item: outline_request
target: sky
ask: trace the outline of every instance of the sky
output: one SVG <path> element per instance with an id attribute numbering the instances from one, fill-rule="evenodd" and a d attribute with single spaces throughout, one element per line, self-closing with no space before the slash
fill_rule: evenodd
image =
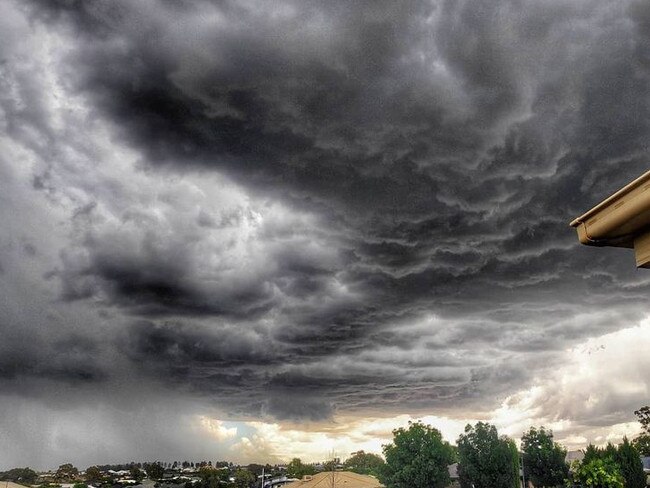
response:
<path id="1" fill-rule="evenodd" d="M 453 443 L 467 422 L 487 420 L 516 439 L 531 425 L 546 425 L 570 450 L 636 435 L 640 428 L 632 413 L 650 399 L 649 271 L 635 269 L 631 250 L 583 247 L 567 223 L 648 169 L 650 132 L 650 4 L 641 1 L 553 0 L 386 2 L 96 0 L 0 0 L 0 397 L 0 469 L 26 465 L 45 470 L 69 461 L 80 467 L 111 462 L 227 459 L 238 463 L 324 460 L 333 452 L 343 459 L 358 449 L 379 453 L 394 429 L 420 419 L 436 427 Z"/>

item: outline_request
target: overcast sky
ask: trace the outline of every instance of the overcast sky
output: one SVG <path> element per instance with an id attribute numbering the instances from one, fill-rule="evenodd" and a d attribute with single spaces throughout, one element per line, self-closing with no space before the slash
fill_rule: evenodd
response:
<path id="1" fill-rule="evenodd" d="M 581 247 L 568 222 L 648 169 L 650 132 L 650 4 L 644 1 L 546 0 L 407 2 L 124 1 L 0 0 L 0 464 L 0 468 L 27 465 L 38 468 L 138 460 L 226 459 L 238 462 L 324 459 L 334 449 L 342 459 L 358 448 L 379 452 L 394 428 L 422 417 L 453 442 L 466 422 L 485 418 L 516 438 L 530 425 L 548 425 L 569 448 L 638 432 L 633 412 L 650 399 L 649 270 L 636 271 L 631 250 Z"/>

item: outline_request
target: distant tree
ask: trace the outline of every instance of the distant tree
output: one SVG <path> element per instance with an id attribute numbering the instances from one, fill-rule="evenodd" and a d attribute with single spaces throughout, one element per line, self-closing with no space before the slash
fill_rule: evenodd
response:
<path id="1" fill-rule="evenodd" d="M 565 461 L 567 451 L 553 440 L 553 434 L 551 430 L 546 430 L 543 426 L 538 429 L 532 427 L 522 435 L 522 444 L 524 471 L 526 478 L 530 480 L 536 487 L 554 487 L 563 485 L 565 479 L 567 479 L 569 474 L 568 466 Z"/>
<path id="2" fill-rule="evenodd" d="M 256 476 L 260 476 L 265 468 L 265 466 L 260 464 L 252 463 L 245 468 Z M 267 473 L 268 475 L 268 471 L 264 471 Z"/>
<path id="3" fill-rule="evenodd" d="M 443 440 L 440 431 L 430 426 L 419 422 L 409 423 L 408 429 L 402 428 L 393 430 L 393 442 L 383 446 L 383 453 L 386 461 L 380 477 L 383 483 L 389 488 L 442 488 L 448 485 L 450 481 L 448 466 L 455 462 L 454 451 L 448 442 Z"/>
<path id="4" fill-rule="evenodd" d="M 473 427 L 467 424 L 464 434 L 460 435 L 458 440 L 459 472 L 460 483 L 462 488 L 519 488 L 519 456 L 514 442 L 506 437 L 499 437 L 496 427 L 487 423 L 479 422 Z"/>
<path id="5" fill-rule="evenodd" d="M 602 449 L 600 449 L 592 444 L 589 444 L 583 452 L 584 456 L 582 460 L 582 464 L 587 464 L 594 460 L 601 459 L 605 457 Z"/>
<path id="6" fill-rule="evenodd" d="M 79 473 L 77 468 L 70 463 L 65 463 L 67 464 L 60 465 L 55 474 L 55 479 L 58 481 L 75 481 L 77 478 Z"/>
<path id="7" fill-rule="evenodd" d="M 38 474 L 30 468 L 26 467 L 24 468 L 13 468 L 6 472 L 0 473 L 0 481 L 10 481 L 18 483 L 27 484 L 35 484 Z"/>
<path id="8" fill-rule="evenodd" d="M 572 474 L 573 482 L 580 485 L 585 488 L 625 488 L 624 480 L 619 467 L 614 460 L 609 457 L 601 458 L 595 457 L 586 462 L 580 462 L 576 461 L 572 466 Z"/>
<path id="9" fill-rule="evenodd" d="M 198 474 L 201 480 L 201 488 L 217 488 L 221 485 L 229 483 L 229 470 L 220 470 L 207 466 L 206 466 L 199 469 Z"/>
<path id="10" fill-rule="evenodd" d="M 159 480 L 163 478 L 164 472 L 164 468 L 158 463 L 148 463 L 144 465 L 144 468 L 148 477 L 153 480 Z"/>
<path id="11" fill-rule="evenodd" d="M 172 465 L 172 469 L 177 469 L 178 465 L 178 462 L 176 461 L 174 461 Z"/>
<path id="12" fill-rule="evenodd" d="M 635 438 L 632 442 L 632 444 L 639 453 L 640 455 L 645 456 L 650 456 L 650 435 L 645 434 L 641 434 Z"/>
<path id="13" fill-rule="evenodd" d="M 638 419 L 642 427 L 642 433 L 633 440 L 632 444 L 642 456 L 650 456 L 650 406 L 644 406 L 634 412 Z"/>
<path id="14" fill-rule="evenodd" d="M 249 471 L 245 469 L 238 469 L 234 475 L 234 484 L 235 488 L 249 488 L 255 483 L 256 479 L 255 475 Z"/>
<path id="15" fill-rule="evenodd" d="M 614 456 L 615 462 L 619 466 L 621 474 L 625 481 L 625 488 L 645 488 L 646 484 L 646 476 L 643 469 L 643 465 L 638 452 L 632 444 L 624 436 L 623 443 L 619 445 Z"/>
<path id="16" fill-rule="evenodd" d="M 129 471 L 130 471 L 130 476 L 134 479 L 135 479 L 137 483 L 140 483 L 144 477 L 144 473 L 134 464 L 133 464 Z"/>
<path id="17" fill-rule="evenodd" d="M 306 475 L 312 475 L 316 473 L 316 471 L 313 466 L 309 465 L 303 464 L 300 458 L 295 458 L 287 465 L 287 469 L 286 473 L 289 478 L 295 478 L 300 479 Z"/>
<path id="18" fill-rule="evenodd" d="M 103 476 L 100 470 L 97 466 L 91 466 L 86 469 L 85 474 L 85 480 L 89 483 L 94 483 L 98 482 L 102 480 Z"/>
<path id="19" fill-rule="evenodd" d="M 644 406 L 634 412 L 642 426 L 643 430 L 646 434 L 650 434 L 650 406 Z"/>
<path id="20" fill-rule="evenodd" d="M 379 476 L 382 472 L 385 465 L 385 462 L 381 456 L 371 453 L 366 453 L 362 450 L 351 454 L 353 455 L 344 462 L 344 468 L 348 470 L 359 474 Z"/>

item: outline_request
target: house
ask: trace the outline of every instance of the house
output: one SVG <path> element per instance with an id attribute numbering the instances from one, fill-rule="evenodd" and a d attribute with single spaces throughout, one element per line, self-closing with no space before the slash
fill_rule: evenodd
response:
<path id="1" fill-rule="evenodd" d="M 312 476 L 305 476 L 301 480 L 286 484 L 284 488 L 383 488 L 383 485 L 375 478 L 371 476 L 358 474 L 348 471 L 332 471 L 330 472 L 322 472 Z"/>

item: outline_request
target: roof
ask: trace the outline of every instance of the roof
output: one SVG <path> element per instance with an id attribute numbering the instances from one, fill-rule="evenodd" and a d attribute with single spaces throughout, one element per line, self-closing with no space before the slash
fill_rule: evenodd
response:
<path id="1" fill-rule="evenodd" d="M 0 481 L 0 488 L 25 488 L 25 485 L 23 485 L 9 481 Z"/>
<path id="2" fill-rule="evenodd" d="M 602 209 L 606 207 L 613 201 L 618 199 L 628 194 L 650 180 L 650 171 L 648 171 L 613 194 L 579 217 L 573 220 L 570 224 L 571 227 L 576 227 L 581 223 L 585 221 Z"/>
<path id="3" fill-rule="evenodd" d="M 378 488 L 383 486 L 377 479 L 371 476 L 357 474 L 349 471 L 336 471 L 332 472 L 322 472 L 310 477 L 306 477 L 301 480 L 287 484 L 284 488 L 374 488 Z"/>

